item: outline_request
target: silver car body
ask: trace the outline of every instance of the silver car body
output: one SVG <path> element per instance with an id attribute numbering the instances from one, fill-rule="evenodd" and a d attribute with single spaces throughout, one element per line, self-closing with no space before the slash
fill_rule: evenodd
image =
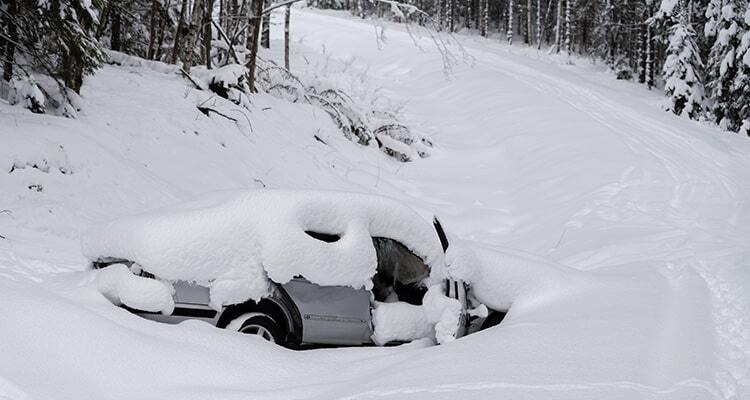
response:
<path id="1" fill-rule="evenodd" d="M 270 295 L 258 302 L 249 301 L 245 303 L 226 306 L 218 312 L 209 306 L 209 288 L 197 284 L 181 281 L 173 282 L 175 309 L 171 315 L 128 309 L 145 318 L 159 322 L 176 323 L 189 319 L 200 319 L 220 328 L 226 328 L 233 320 L 251 313 L 262 313 L 271 317 L 283 332 L 283 344 L 290 347 L 308 344 L 331 345 L 361 345 L 370 343 L 373 330 L 371 311 L 375 296 L 373 291 L 342 286 L 323 286 L 312 283 L 299 276 L 284 284 L 273 283 Z M 464 336 L 468 321 L 466 310 L 466 288 L 462 281 L 444 280 L 444 295 L 461 301 L 464 311 L 456 336 Z M 379 264 L 388 264 L 392 256 L 410 258 L 412 265 L 421 261 L 403 246 L 392 241 L 390 246 L 382 245 L 375 248 L 384 251 L 379 257 Z M 448 246 L 447 239 L 439 223 L 436 219 L 434 225 L 444 251 Z M 102 268 L 115 263 L 133 264 L 125 260 L 109 259 L 94 263 L 94 268 Z M 141 276 L 154 277 L 145 271 L 141 271 Z M 415 276 L 408 276 L 412 281 Z"/>
<path id="2" fill-rule="evenodd" d="M 275 285 L 271 295 L 262 301 L 274 305 L 284 313 L 284 321 L 275 321 L 284 326 L 288 335 L 287 344 L 296 345 L 307 344 L 346 345 L 361 345 L 370 343 L 373 330 L 371 314 L 372 293 L 367 290 L 341 286 L 323 286 L 312 283 L 302 278 L 296 278 L 282 285 Z M 136 314 L 151 320 L 168 323 L 177 323 L 190 319 L 200 319 L 223 329 L 231 322 L 231 318 L 221 318 L 227 315 L 227 306 L 220 313 L 209 307 L 209 289 L 203 286 L 181 281 L 172 283 L 175 289 L 175 311 L 169 315 L 132 310 Z M 444 284 L 446 289 L 446 294 L 465 303 L 465 288 L 461 281 L 446 280 Z M 463 335 L 466 321 L 462 320 L 462 325 L 459 329 L 459 336 Z"/>

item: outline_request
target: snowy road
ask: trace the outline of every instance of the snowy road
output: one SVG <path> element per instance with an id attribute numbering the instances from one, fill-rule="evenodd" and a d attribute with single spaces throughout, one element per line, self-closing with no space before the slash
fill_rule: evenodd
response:
<path id="1" fill-rule="evenodd" d="M 313 12 L 296 13 L 297 34 L 308 47 L 324 47 L 331 56 L 354 61 L 353 65 L 366 68 L 389 95 L 405 101 L 409 120 L 433 137 L 444 151 L 427 161 L 399 169 L 392 179 L 399 188 L 419 202 L 428 202 L 450 219 L 450 227 L 475 240 L 502 244 L 551 257 L 576 268 L 588 270 L 616 266 L 657 272 L 667 280 L 661 314 L 665 319 L 658 341 L 652 344 L 652 375 L 665 391 L 693 385 L 701 386 L 716 397 L 749 396 L 750 370 L 750 317 L 750 283 L 750 254 L 745 241 L 750 235 L 750 210 L 745 196 L 750 185 L 750 153 L 747 141 L 662 112 L 658 106 L 661 96 L 633 83 L 614 81 L 607 71 L 578 58 L 569 66 L 566 59 L 530 49 L 509 46 L 474 37 L 460 39 L 473 60 L 457 67 L 448 83 L 440 70 L 440 57 L 425 39 L 420 43 L 428 51 L 415 54 L 412 38 L 397 28 L 387 25 L 380 51 L 373 37 L 373 25 Z M 620 360 L 608 366 L 611 381 L 600 386 L 636 389 L 634 385 L 616 382 L 623 372 L 616 367 Z M 539 390 L 566 391 L 565 385 L 550 384 Z M 492 390 L 515 392 L 521 388 L 497 385 Z M 711 359 L 718 353 L 717 366 L 706 366 L 702 360 Z M 689 378 L 702 375 L 713 384 Z"/>
<path id="2" fill-rule="evenodd" d="M 377 45 L 372 24 L 342 14 L 295 10 L 292 16 L 292 70 L 306 68 L 359 79 L 402 105 L 403 117 L 413 129 L 432 137 L 438 145 L 431 158 L 408 164 L 395 163 L 341 139 L 329 120 L 266 95 L 254 98 L 253 131 L 244 131 L 222 119 L 211 120 L 196 111 L 183 78 L 156 68 L 107 66 L 84 85 L 85 112 L 80 120 L 40 117 L 0 103 L 0 154 L 10 147 L 28 164 L 0 177 L 0 293 L 0 399 L 303 399 L 723 399 L 750 399 L 750 206 L 750 141 L 660 111 L 661 96 L 636 84 L 616 81 L 599 67 L 577 58 L 571 66 L 566 59 L 474 37 L 459 38 L 471 57 L 446 80 L 440 57 L 427 37 L 418 38 L 422 52 L 402 27 L 386 24 L 385 41 Z M 556 282 L 525 257 L 503 259 L 520 269 L 535 302 L 513 309 L 502 326 L 442 346 L 426 347 L 419 343 L 397 348 L 353 348 L 293 352 L 195 322 L 168 327 L 143 320 L 113 306 L 95 291 L 80 252 L 79 233 L 106 219 L 189 199 L 208 191 L 262 186 L 278 188 L 320 188 L 381 193 L 436 212 L 456 237 L 525 251 L 586 272 L 570 271 Z M 490 275 L 490 279 L 511 280 L 517 276 Z M 327 138 L 327 145 L 314 140 L 313 133 Z M 279 38 L 281 25 L 276 23 L 272 37 Z M 42 158 L 49 171 L 34 167 Z"/>

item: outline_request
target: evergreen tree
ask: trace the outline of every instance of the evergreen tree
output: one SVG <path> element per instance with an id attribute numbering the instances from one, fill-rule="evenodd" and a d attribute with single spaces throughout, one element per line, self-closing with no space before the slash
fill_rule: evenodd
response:
<path id="1" fill-rule="evenodd" d="M 679 115 L 684 114 L 695 120 L 700 114 L 704 91 L 700 76 L 702 65 L 695 41 L 695 33 L 688 23 L 687 10 L 683 9 L 680 13 L 679 21 L 670 28 L 668 54 L 663 69 L 663 76 L 665 83 L 665 91 L 668 98 L 667 110 Z M 665 10 L 664 3 L 673 3 L 672 0 L 663 0 L 661 10 Z M 673 10 L 669 9 L 670 15 Z"/>
<path id="2" fill-rule="evenodd" d="M 713 40 L 708 61 L 708 87 L 713 103 L 711 110 L 714 120 L 724 129 L 738 131 L 742 123 L 741 113 L 742 105 L 742 88 L 735 87 L 735 82 L 738 77 L 739 63 L 737 57 L 745 24 L 744 17 L 740 12 L 737 2 L 733 0 L 712 0 L 706 12 L 707 21 L 705 27 L 706 36 Z"/>
<path id="3" fill-rule="evenodd" d="M 736 94 L 735 100 L 737 108 L 739 111 L 738 122 L 740 125 L 739 131 L 744 134 L 750 136 L 750 5 L 748 5 L 744 15 L 744 32 L 739 44 L 737 55 L 737 66 L 738 70 L 733 87 Z"/>

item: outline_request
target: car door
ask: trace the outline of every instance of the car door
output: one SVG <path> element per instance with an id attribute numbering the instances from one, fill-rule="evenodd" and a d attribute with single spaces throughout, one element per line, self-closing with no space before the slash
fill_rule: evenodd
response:
<path id="1" fill-rule="evenodd" d="M 371 334 L 370 299 L 370 292 L 363 289 L 359 290 L 343 286 L 323 286 L 312 283 L 303 278 L 297 277 L 282 286 L 298 308 L 303 322 L 302 339 L 304 343 L 349 345 L 357 345 L 368 342 Z"/>

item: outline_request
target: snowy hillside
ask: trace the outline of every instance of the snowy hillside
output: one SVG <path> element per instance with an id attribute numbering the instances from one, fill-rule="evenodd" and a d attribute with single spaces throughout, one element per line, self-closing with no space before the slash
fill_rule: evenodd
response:
<path id="1" fill-rule="evenodd" d="M 458 36 L 468 55 L 446 80 L 441 56 L 428 37 L 412 37 L 402 25 L 386 24 L 383 43 L 375 40 L 372 23 L 340 13 L 293 9 L 291 70 L 390 102 L 413 132 L 434 139 L 431 156 L 405 164 L 345 139 L 327 114 L 316 108 L 259 93 L 247 110 L 217 98 L 210 100 L 237 121 L 196 110 L 201 95 L 173 69 L 142 65 L 107 65 L 82 85 L 83 110 L 77 119 L 32 114 L 23 108 L 0 104 L 0 399 L 403 399 L 749 399 L 750 390 L 750 140 L 660 110 L 661 95 L 634 84 L 615 80 L 605 68 L 583 59 L 567 59 L 478 37 Z M 456 246 L 449 258 L 455 273 L 476 283 L 481 302 L 498 308 L 512 306 L 503 324 L 439 347 L 422 341 L 401 346 L 293 351 L 197 322 L 168 325 L 149 322 L 111 305 L 97 290 L 81 250 L 80 235 L 115 218 L 186 200 L 217 190 L 262 187 L 288 189 L 331 189 L 384 195 L 440 216 Z M 282 13 L 274 16 L 272 38 L 282 38 Z M 281 60 L 280 43 L 272 42 L 272 51 L 262 56 Z"/>

